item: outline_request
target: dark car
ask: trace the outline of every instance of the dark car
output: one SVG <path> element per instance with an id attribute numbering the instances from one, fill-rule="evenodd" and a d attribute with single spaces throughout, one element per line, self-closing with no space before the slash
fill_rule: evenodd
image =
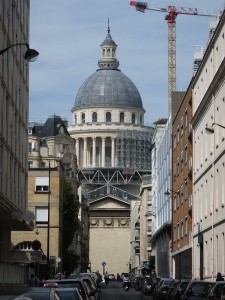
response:
<path id="1" fill-rule="evenodd" d="M 174 280 L 175 279 L 167 278 L 162 278 L 158 284 L 155 288 L 153 294 L 153 299 L 156 300 L 162 300 L 166 299 L 166 295 L 171 285 L 173 284 Z"/>
<path id="2" fill-rule="evenodd" d="M 181 297 L 184 293 L 190 281 L 191 280 L 187 280 L 183 279 L 185 280 L 180 280 L 178 285 L 174 288 L 170 295 L 170 299 L 173 300 L 181 300 Z"/>
<path id="3" fill-rule="evenodd" d="M 34 300 L 61 300 L 55 288 L 46 288 L 44 289 L 40 287 L 32 287 L 31 290 L 24 293 L 14 298 L 13 300 L 25 300 L 29 299 Z"/>
<path id="4" fill-rule="evenodd" d="M 82 297 L 77 288 L 57 288 L 56 293 L 60 296 L 60 300 L 83 300 Z"/>
<path id="5" fill-rule="evenodd" d="M 98 300 L 100 295 L 99 292 L 100 292 L 98 288 L 97 284 L 93 277 L 92 277 L 89 275 L 83 275 L 76 277 L 79 278 L 79 277 L 85 282 L 86 282 L 92 293 L 93 298 L 97 300 L 97 298 Z"/>
<path id="6" fill-rule="evenodd" d="M 90 289 L 88 287 L 86 283 L 80 278 L 75 278 L 77 279 L 64 279 L 60 280 L 56 279 L 50 279 L 43 282 L 42 285 L 44 288 L 49 287 L 61 288 L 61 287 L 65 288 L 70 287 L 77 287 L 83 299 L 84 300 L 90 300 L 92 297 L 93 296 Z"/>
<path id="7" fill-rule="evenodd" d="M 169 288 L 166 293 L 166 299 L 168 300 L 172 300 L 172 294 L 177 287 L 179 285 L 180 281 L 179 279 L 175 279 L 171 286 Z"/>
<path id="8" fill-rule="evenodd" d="M 207 298 L 209 300 L 220 300 L 221 298 L 222 290 L 223 290 L 225 286 L 225 282 L 223 281 L 217 281 L 219 282 L 215 282 L 209 291 Z"/>
<path id="9" fill-rule="evenodd" d="M 204 281 L 192 280 L 194 281 L 190 281 L 184 293 L 181 298 L 183 300 L 195 300 L 200 299 L 207 298 L 208 293 L 213 284 L 213 282 Z"/>

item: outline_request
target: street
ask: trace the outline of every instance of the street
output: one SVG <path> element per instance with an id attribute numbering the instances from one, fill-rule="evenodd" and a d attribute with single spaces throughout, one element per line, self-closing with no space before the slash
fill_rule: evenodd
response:
<path id="1" fill-rule="evenodd" d="M 127 291 L 125 291 L 122 287 L 122 282 L 113 282 L 111 281 L 108 286 L 105 286 L 105 284 L 102 285 L 102 290 L 100 298 L 102 300 L 140 300 L 140 299 L 145 300 L 149 300 L 153 299 L 149 296 L 143 296 L 141 299 L 140 295 L 140 291 L 136 291 L 132 288 L 131 288 Z"/>

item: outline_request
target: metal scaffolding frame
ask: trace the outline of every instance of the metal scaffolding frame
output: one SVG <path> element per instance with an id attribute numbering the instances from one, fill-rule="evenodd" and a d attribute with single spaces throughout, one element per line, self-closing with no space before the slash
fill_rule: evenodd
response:
<path id="1" fill-rule="evenodd" d="M 118 162 L 118 166 L 119 166 L 125 169 L 136 170 L 151 170 L 151 154 L 150 149 L 152 141 L 152 137 L 150 132 L 137 131 L 133 130 L 120 131 L 118 134 L 116 146 L 116 151 Z"/>

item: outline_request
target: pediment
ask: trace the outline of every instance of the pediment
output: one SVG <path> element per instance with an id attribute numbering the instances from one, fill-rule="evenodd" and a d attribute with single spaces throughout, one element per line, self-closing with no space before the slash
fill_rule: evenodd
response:
<path id="1" fill-rule="evenodd" d="M 122 210 L 126 209 L 130 209 L 130 204 L 129 202 L 116 199 L 109 197 L 105 197 L 105 198 L 97 200 L 90 202 L 90 210 L 97 209 L 101 209 L 99 210 L 106 209 L 110 209 L 117 210 L 122 209 Z"/>

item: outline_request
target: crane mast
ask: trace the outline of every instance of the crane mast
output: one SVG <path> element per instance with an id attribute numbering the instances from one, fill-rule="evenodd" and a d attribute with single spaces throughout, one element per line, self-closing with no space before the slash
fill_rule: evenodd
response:
<path id="1" fill-rule="evenodd" d="M 176 91 L 176 18 L 178 14 L 191 15 L 205 16 L 212 17 L 217 17 L 220 15 L 210 14 L 198 12 L 197 8 L 176 7 L 171 5 L 172 6 L 165 7 L 159 8 L 161 7 L 149 7 L 146 2 L 142 2 L 130 1 L 130 5 L 135 7 L 137 11 L 143 12 L 143 13 L 147 10 L 152 10 L 167 13 L 165 19 L 168 25 L 168 111 L 170 115 L 171 110 L 172 92 Z"/>

